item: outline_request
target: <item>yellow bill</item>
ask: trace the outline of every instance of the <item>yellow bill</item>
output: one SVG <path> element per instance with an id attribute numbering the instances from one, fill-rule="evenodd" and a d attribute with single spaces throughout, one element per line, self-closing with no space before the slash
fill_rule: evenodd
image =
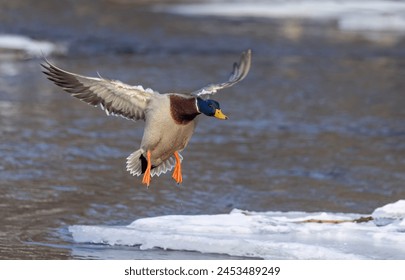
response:
<path id="1" fill-rule="evenodd" d="M 228 117 L 222 113 L 223 112 L 219 109 L 216 109 L 215 112 L 214 117 L 216 118 L 225 120 L 229 118 Z"/>

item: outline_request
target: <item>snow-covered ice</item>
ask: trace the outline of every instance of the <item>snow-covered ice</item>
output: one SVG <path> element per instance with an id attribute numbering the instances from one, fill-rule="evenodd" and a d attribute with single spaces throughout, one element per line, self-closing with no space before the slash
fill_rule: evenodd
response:
<path id="1" fill-rule="evenodd" d="M 14 51 L 21 52 L 30 57 L 42 56 L 43 55 L 47 56 L 53 53 L 63 53 L 66 51 L 64 46 L 56 44 L 46 41 L 35 40 L 26 36 L 11 34 L 0 34 L 0 50 Z"/>
<path id="2" fill-rule="evenodd" d="M 336 20 L 339 28 L 343 30 L 360 31 L 380 31 L 384 30 L 400 32 L 405 32 L 405 2 L 389 0 L 327 0 L 323 1 L 311 0 L 300 1 L 294 0 L 281 1 L 271 0 L 235 1 L 218 0 L 195 4 L 182 4 L 166 6 L 159 6 L 155 10 L 178 14 L 194 16 L 204 15 L 234 17 L 287 18 L 302 18 L 316 20 Z"/>
<path id="3" fill-rule="evenodd" d="M 372 215 L 376 224 L 380 226 L 384 226 L 389 224 L 393 224 L 404 225 L 405 219 L 404 220 L 405 214 L 405 200 L 401 200 L 395 203 L 389 204 L 388 204 L 383 207 L 382 207 L 375 209 Z M 404 233 L 405 232 L 405 228 L 403 228 Z"/>
<path id="4" fill-rule="evenodd" d="M 273 212 L 254 212 L 235 209 L 228 214 L 206 215 L 173 215 L 139 219 L 126 226 L 94 226 L 76 225 L 68 228 L 75 242 L 86 243 L 131 246 L 140 245 L 141 250 L 146 250 L 154 248 L 224 254 L 235 256 L 254 257 L 266 259 L 405 259 L 405 199 L 376 209 L 371 215 L 339 213 Z M 358 223 L 352 221 L 363 217 L 369 217 L 369 221 Z M 328 223 L 317 223 L 318 220 L 329 221 Z M 336 224 L 330 221 L 341 221 Z"/>

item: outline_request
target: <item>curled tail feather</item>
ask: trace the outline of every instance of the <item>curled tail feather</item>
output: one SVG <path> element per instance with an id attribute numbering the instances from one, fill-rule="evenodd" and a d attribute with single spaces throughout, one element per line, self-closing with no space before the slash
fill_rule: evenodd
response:
<path id="1" fill-rule="evenodd" d="M 146 152 L 142 149 L 139 149 L 128 156 L 126 161 L 127 165 L 126 167 L 129 172 L 134 176 L 138 176 L 142 175 L 145 171 L 147 166 L 147 160 L 143 154 Z M 160 176 L 160 175 L 172 170 L 174 168 L 176 160 L 173 154 L 166 160 L 164 162 L 157 166 L 152 165 L 151 174 L 152 177 L 156 175 L 156 176 Z M 179 154 L 181 162 L 184 158 Z"/>

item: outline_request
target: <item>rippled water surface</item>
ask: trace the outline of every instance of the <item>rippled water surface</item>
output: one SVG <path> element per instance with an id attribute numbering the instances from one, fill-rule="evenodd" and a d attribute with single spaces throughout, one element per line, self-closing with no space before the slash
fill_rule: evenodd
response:
<path id="1" fill-rule="evenodd" d="M 46 80 L 39 65 L 41 59 L 22 59 L 20 55 L 0 52 L 0 210 L 0 259 L 130 258 L 230 258 L 226 256 L 157 250 L 141 251 L 136 248 L 94 246 L 74 244 L 66 229 L 70 224 L 127 225 L 137 218 L 173 214 L 208 214 L 227 213 L 235 208 L 257 211 L 323 211 L 369 213 L 377 207 L 405 197 L 405 41 L 400 37 L 380 37 L 372 39 L 358 34 L 340 32 L 333 25 L 294 20 L 195 18 L 152 12 L 149 6 L 104 1 L 97 4 L 92 1 L 72 1 L 71 6 L 55 6 L 52 1 L 38 1 L 38 6 L 29 11 L 22 1 L 5 1 L 0 15 L 4 22 L 0 32 L 21 34 L 65 45 L 69 51 L 64 55 L 51 55 L 48 59 L 65 69 L 81 74 L 107 77 L 152 88 L 160 92 L 187 92 L 227 78 L 233 62 L 238 59 L 241 51 L 252 47 L 253 59 L 251 71 L 246 79 L 236 86 L 222 91 L 216 96 L 229 120 L 223 121 L 201 116 L 197 130 L 183 156 L 184 184 L 177 186 L 169 174 L 153 179 L 149 190 L 141 184 L 141 178 L 133 177 L 125 171 L 125 158 L 139 147 L 144 123 L 107 116 L 100 110 L 81 103 Z M 100 14 L 97 9 L 110 11 Z"/>

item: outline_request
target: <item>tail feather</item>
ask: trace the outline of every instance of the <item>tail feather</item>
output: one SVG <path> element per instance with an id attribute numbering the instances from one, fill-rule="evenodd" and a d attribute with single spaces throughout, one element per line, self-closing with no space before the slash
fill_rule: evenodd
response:
<path id="1" fill-rule="evenodd" d="M 139 176 L 144 173 L 144 172 L 146 169 L 146 160 L 143 156 L 144 150 L 140 149 L 130 154 L 127 158 L 127 171 L 128 171 L 134 176 Z M 143 170 L 143 165 L 145 165 L 145 170 Z M 144 158 L 144 162 L 142 159 L 142 156 Z"/>
<path id="2" fill-rule="evenodd" d="M 147 159 L 143 156 L 144 150 L 140 149 L 130 154 L 127 158 L 127 171 L 129 171 L 131 175 L 135 176 L 139 176 L 143 174 L 147 167 Z M 172 170 L 174 168 L 176 161 L 174 155 L 170 157 L 158 166 L 152 166 L 151 172 L 151 176 L 158 176 Z M 179 154 L 181 162 L 184 158 Z"/>
<path id="3" fill-rule="evenodd" d="M 147 162 L 148 164 L 147 160 L 143 154 L 142 153 L 139 159 L 141 162 L 141 172 L 142 174 L 146 171 L 147 167 Z M 154 166 L 151 167 L 154 168 Z"/>

